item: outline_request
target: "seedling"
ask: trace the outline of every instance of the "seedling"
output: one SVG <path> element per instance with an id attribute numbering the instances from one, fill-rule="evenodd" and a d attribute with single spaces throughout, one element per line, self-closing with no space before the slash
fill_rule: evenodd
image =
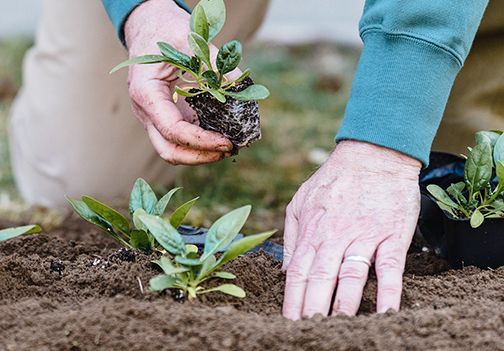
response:
<path id="1" fill-rule="evenodd" d="M 164 249 L 173 256 L 164 255 L 158 260 L 152 261 L 162 269 L 164 273 L 155 277 L 150 280 L 150 290 L 160 292 L 167 289 L 180 289 L 191 299 L 195 299 L 198 295 L 213 292 L 221 292 L 235 297 L 242 298 L 246 295 L 243 289 L 233 284 L 224 284 L 210 288 L 206 288 L 201 285 L 211 279 L 217 278 L 231 280 L 237 278 L 233 273 L 218 270 L 223 266 L 242 254 L 257 246 L 269 238 L 276 231 L 271 231 L 260 234 L 247 236 L 240 240 L 233 242 L 239 232 L 249 216 L 251 207 L 245 206 L 234 210 L 217 220 L 209 229 L 205 242 L 203 252 L 198 252 L 198 248 L 193 245 L 185 245 L 181 236 L 173 226 L 158 216 L 145 213 L 139 216 L 141 220 Z M 218 259 L 216 253 L 225 250 Z"/>
<path id="2" fill-rule="evenodd" d="M 260 138 L 259 116 L 256 100 L 262 100 L 269 96 L 269 90 L 262 85 L 254 84 L 250 78 L 250 70 L 245 70 L 237 79 L 229 79 L 227 75 L 237 68 L 242 58 L 242 44 L 236 40 L 232 40 L 226 43 L 219 49 L 214 66 L 211 59 L 209 43 L 222 30 L 226 17 L 225 5 L 223 0 L 202 0 L 193 10 L 190 20 L 190 33 L 188 37 L 188 43 L 193 53 L 192 57 L 178 50 L 168 43 L 162 42 L 157 42 L 161 55 L 154 54 L 137 57 L 123 62 L 112 69 L 111 73 L 133 64 L 146 64 L 167 63 L 178 68 L 178 76 L 183 84 L 176 87 L 172 97 L 175 103 L 180 96 L 186 97 L 189 104 L 196 111 L 202 128 L 218 132 L 229 138 L 236 146 L 241 147 L 247 145 Z"/>
<path id="3" fill-rule="evenodd" d="M 28 226 L 23 226 L 19 227 L 11 228 L 0 230 L 0 242 L 4 241 L 26 234 L 33 234 L 38 233 L 42 231 L 41 227 L 37 225 L 26 225 Z"/>
<path id="4" fill-rule="evenodd" d="M 81 201 L 67 198 L 72 207 L 82 218 L 98 227 L 107 233 L 120 243 L 124 247 L 139 250 L 149 254 L 156 250 L 160 247 L 155 238 L 152 234 L 139 219 L 140 215 L 147 214 L 161 216 L 165 213 L 167 207 L 172 197 L 180 188 L 174 188 L 158 200 L 158 199 L 151 187 L 145 180 L 138 178 L 135 183 L 130 196 L 129 207 L 130 221 L 116 210 L 105 204 L 89 196 L 83 196 Z M 177 228 L 181 225 L 187 214 L 199 198 L 195 198 L 185 203 L 176 209 L 169 218 L 170 225 Z"/>
<path id="5" fill-rule="evenodd" d="M 426 188 L 436 200 L 439 207 L 450 217 L 458 219 L 470 219 L 471 227 L 476 228 L 480 226 L 486 218 L 504 217 L 504 135 L 502 131 L 481 131 L 476 134 L 476 147 L 468 148 L 469 152 L 467 156 L 464 171 L 464 181 L 451 185 L 445 190 L 433 183 Z"/>

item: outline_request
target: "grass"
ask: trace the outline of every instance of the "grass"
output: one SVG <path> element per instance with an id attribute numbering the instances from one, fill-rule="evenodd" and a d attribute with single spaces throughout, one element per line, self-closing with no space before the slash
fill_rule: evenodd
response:
<path id="1" fill-rule="evenodd" d="M 242 150 L 239 156 L 211 165 L 184 168 L 179 174 L 176 185 L 184 187 L 183 197 L 202 196 L 199 205 L 191 212 L 190 220 L 193 225 L 208 225 L 220 214 L 234 207 L 251 203 L 255 208 L 248 229 L 259 230 L 282 226 L 284 208 L 299 186 L 318 167 L 320 155 L 328 154 L 334 147 L 333 139 L 343 113 L 358 55 L 358 50 L 329 44 L 322 44 L 294 47 L 287 47 L 269 44 L 257 44 L 249 48 L 245 66 L 252 68 L 254 80 L 269 87 L 272 96 L 261 104 L 263 139 L 248 149 Z M 30 44 L 30 40 L 14 39 L 0 43 L 0 80 L 17 90 L 21 82 L 21 65 L 23 54 Z M 12 102 L 12 96 L 3 97 L 0 90 L 0 194 L 16 197 L 9 165 L 6 127 L 8 110 Z"/>

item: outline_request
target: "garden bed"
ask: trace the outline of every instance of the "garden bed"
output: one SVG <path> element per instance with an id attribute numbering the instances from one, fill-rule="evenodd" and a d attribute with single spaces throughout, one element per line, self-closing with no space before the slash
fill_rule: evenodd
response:
<path id="1" fill-rule="evenodd" d="M 7 350 L 245 350 L 325 350 L 346 349 L 350 350 L 397 349 L 504 349 L 504 269 L 485 270 L 469 267 L 462 270 L 449 270 L 446 263 L 427 252 L 411 252 L 408 256 L 401 313 L 373 314 L 375 306 L 376 280 L 372 276 L 366 288 L 359 315 L 352 318 L 342 316 L 292 322 L 280 317 L 284 279 L 279 264 L 263 253 L 247 255 L 230 264 L 226 270 L 238 274 L 237 284 L 245 289 L 247 297 L 242 300 L 216 293 L 203 296 L 197 301 L 179 303 L 168 294 L 154 294 L 146 291 L 148 280 L 158 272 L 150 262 L 151 258 L 141 254 L 133 256 L 119 252 L 116 243 L 81 221 L 70 220 L 61 228 L 45 234 L 22 237 L 0 244 L 0 350 Z"/>

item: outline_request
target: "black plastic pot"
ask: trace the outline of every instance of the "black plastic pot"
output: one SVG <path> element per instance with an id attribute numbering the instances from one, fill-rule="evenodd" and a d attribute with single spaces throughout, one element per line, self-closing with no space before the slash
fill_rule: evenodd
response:
<path id="1" fill-rule="evenodd" d="M 473 265 L 482 268 L 495 268 L 504 265 L 504 218 L 494 218 L 486 219 L 480 227 L 476 228 L 471 227 L 468 219 L 464 220 L 459 220 L 447 217 L 430 196 L 426 188 L 428 184 L 436 184 L 444 188 L 448 187 L 451 183 L 455 183 L 463 180 L 463 169 L 465 160 L 459 156 L 438 152 L 432 152 L 430 160 L 430 166 L 420 174 L 421 202 L 421 211 L 417 228 L 417 232 L 422 236 L 438 255 L 447 259 L 454 268 Z"/>
<path id="2" fill-rule="evenodd" d="M 454 268 L 461 268 L 465 266 L 476 266 L 482 268 L 496 268 L 504 265 L 504 218 L 491 218 L 485 219 L 482 225 L 477 228 L 472 228 L 468 220 L 458 220 L 449 218 L 443 214 L 443 219 L 446 250 L 446 257 Z"/>

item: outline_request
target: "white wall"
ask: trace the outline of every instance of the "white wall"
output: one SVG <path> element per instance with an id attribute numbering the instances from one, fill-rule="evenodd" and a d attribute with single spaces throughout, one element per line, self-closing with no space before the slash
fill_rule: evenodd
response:
<path id="1" fill-rule="evenodd" d="M 361 14 L 364 0 L 272 0 L 271 6 L 265 22 L 258 35 L 260 39 L 294 43 L 318 40 L 329 40 L 352 44 L 360 43 L 358 36 L 358 21 Z M 0 0 L 0 38 L 15 35 L 31 35 L 36 26 L 37 20 L 42 10 L 42 0 Z M 230 1 L 254 1 L 252 0 L 226 0 Z M 100 1 L 98 0 L 81 0 L 85 1 Z"/>

